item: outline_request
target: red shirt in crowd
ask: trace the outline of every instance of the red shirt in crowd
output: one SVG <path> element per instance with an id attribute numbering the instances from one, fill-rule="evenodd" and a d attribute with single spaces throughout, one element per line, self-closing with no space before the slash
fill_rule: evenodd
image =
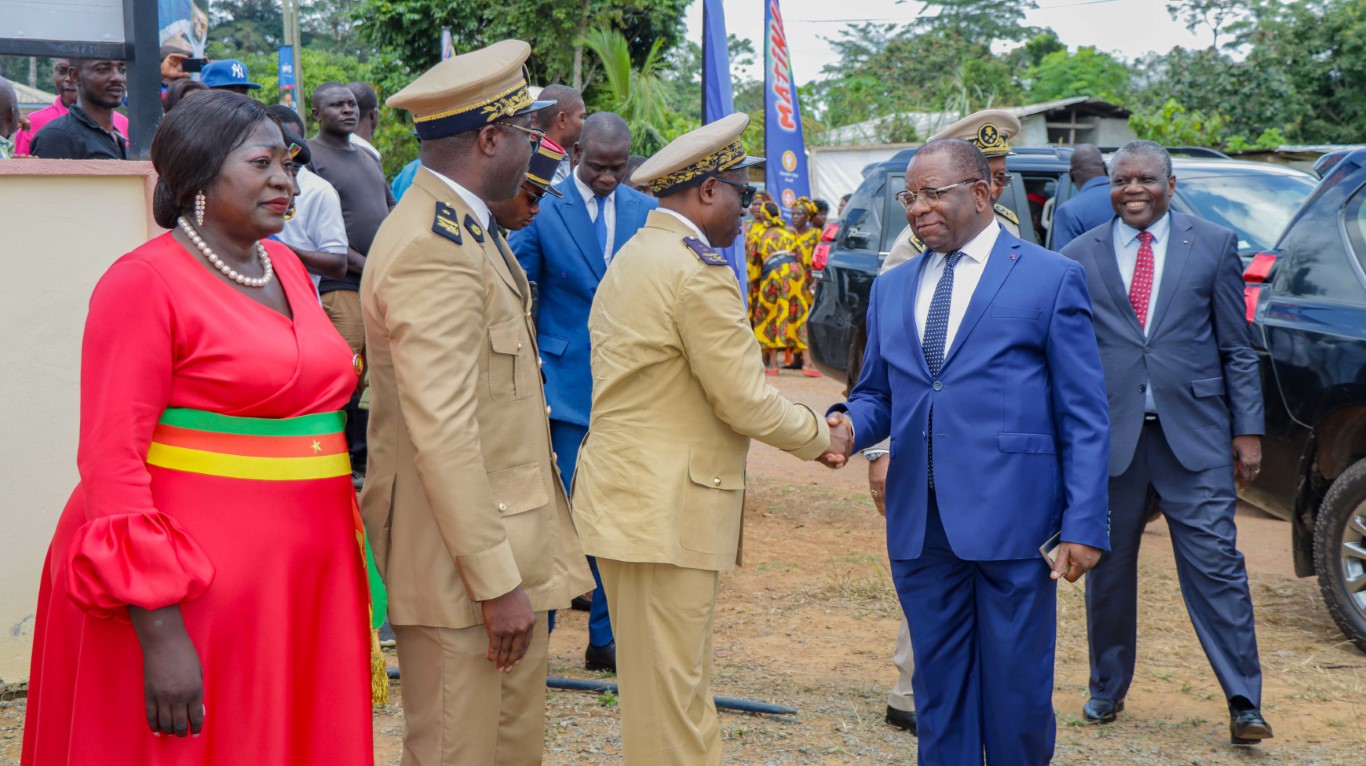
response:
<path id="1" fill-rule="evenodd" d="M 50 122 L 68 113 L 68 108 L 58 96 L 53 105 L 28 115 L 31 126 L 30 130 L 20 130 L 15 137 L 15 153 L 21 155 L 30 154 L 31 141 L 38 132 Z M 129 130 L 129 125 L 127 117 L 120 113 L 114 112 L 112 117 L 114 126 L 119 133 L 127 137 Z"/>

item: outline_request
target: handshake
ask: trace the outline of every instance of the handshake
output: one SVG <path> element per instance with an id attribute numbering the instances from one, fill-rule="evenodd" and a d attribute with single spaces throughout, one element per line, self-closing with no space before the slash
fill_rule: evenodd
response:
<path id="1" fill-rule="evenodd" d="M 851 421 L 845 414 L 836 412 L 826 416 L 830 434 L 830 442 L 826 451 L 816 459 L 826 466 L 833 469 L 843 468 L 853 451 L 854 435 Z"/>

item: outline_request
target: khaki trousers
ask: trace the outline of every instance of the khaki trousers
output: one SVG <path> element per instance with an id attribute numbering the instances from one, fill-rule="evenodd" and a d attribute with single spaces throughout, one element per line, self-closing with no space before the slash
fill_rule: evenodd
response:
<path id="1" fill-rule="evenodd" d="M 406 725 L 401 766 L 533 766 L 543 763 L 548 632 L 546 612 L 537 612 L 534 638 L 523 661 L 508 673 L 500 673 L 486 657 L 488 636 L 483 625 L 463 629 L 394 625 L 401 680 L 402 704 Z"/>
<path id="2" fill-rule="evenodd" d="M 718 717 L 711 692 L 713 622 L 718 581 L 718 572 L 683 568 L 667 564 L 622 562 L 599 557 L 597 561 L 617 642 L 617 666 L 622 727 L 622 749 L 625 766 L 720 766 L 721 743 Z"/>
<path id="3" fill-rule="evenodd" d="M 893 662 L 898 671 L 898 678 L 888 697 L 888 706 L 904 712 L 913 712 L 915 708 L 912 680 L 914 667 L 914 661 L 911 640 L 907 621 L 903 614 L 900 624 L 898 637 Z"/>
<path id="4" fill-rule="evenodd" d="M 365 356 L 365 336 L 363 320 L 363 313 L 358 292 L 353 290 L 334 290 L 321 295 L 321 303 L 326 314 L 334 327 L 348 344 L 355 355 Z M 357 385 L 359 390 L 364 383 L 362 378 Z"/>

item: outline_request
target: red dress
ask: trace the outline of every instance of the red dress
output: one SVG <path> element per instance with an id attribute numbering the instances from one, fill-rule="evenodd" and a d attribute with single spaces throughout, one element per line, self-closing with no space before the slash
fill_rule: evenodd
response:
<path id="1" fill-rule="evenodd" d="M 293 254 L 274 242 L 266 243 L 294 315 L 293 321 L 230 288 L 167 233 L 120 258 L 99 281 L 91 300 L 82 350 L 79 467 L 81 481 L 64 509 L 47 557 L 39 597 L 22 757 L 25 765 L 312 764 L 369 766 L 373 761 L 367 590 L 339 412 L 356 386 L 351 350 L 322 313 L 306 271 Z M 149 610 L 179 603 L 203 668 L 206 720 L 200 737 L 154 736 L 146 722 L 141 648 L 126 614 L 129 603 Z"/>

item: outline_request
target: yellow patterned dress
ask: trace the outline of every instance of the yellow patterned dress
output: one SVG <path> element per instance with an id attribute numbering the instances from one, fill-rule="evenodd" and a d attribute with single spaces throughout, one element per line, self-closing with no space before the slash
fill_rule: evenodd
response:
<path id="1" fill-rule="evenodd" d="M 766 231 L 758 247 L 763 258 L 756 309 L 755 336 L 763 348 L 778 350 L 805 350 L 804 334 L 799 331 L 810 308 L 806 283 L 806 270 L 796 249 L 794 235 L 786 226 L 773 226 Z"/>
<path id="2" fill-rule="evenodd" d="M 820 241 L 821 231 L 814 227 L 808 227 L 803 233 L 792 232 L 793 249 L 797 254 L 803 270 L 803 302 L 807 310 L 802 315 L 800 321 L 790 328 L 794 334 L 791 347 L 797 350 L 804 350 L 807 346 L 807 316 L 814 301 L 813 260 L 815 247 Z"/>
<path id="3" fill-rule="evenodd" d="M 760 243 L 771 224 L 762 214 L 750 222 L 744 238 L 747 270 L 748 302 L 752 325 L 757 324 L 760 317 L 758 306 L 759 285 L 762 271 L 763 257 L 760 251 Z"/>

